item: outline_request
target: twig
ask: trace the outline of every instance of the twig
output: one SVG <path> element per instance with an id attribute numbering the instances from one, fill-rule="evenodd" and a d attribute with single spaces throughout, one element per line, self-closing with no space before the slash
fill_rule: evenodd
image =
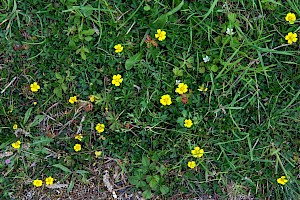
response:
<path id="1" fill-rule="evenodd" d="M 3 94 L 8 87 L 14 82 L 17 77 L 14 77 L 10 83 L 1 91 L 1 94 Z"/>
<path id="2" fill-rule="evenodd" d="M 83 115 L 81 120 L 80 123 L 80 124 L 76 133 L 77 134 L 79 134 L 82 130 L 82 125 L 83 127 L 82 123 L 85 121 L 85 117 L 87 116 Z"/>

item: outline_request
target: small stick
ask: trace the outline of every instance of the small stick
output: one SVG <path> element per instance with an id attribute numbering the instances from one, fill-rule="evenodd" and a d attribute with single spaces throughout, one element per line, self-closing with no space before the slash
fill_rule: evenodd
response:
<path id="1" fill-rule="evenodd" d="M 10 83 L 1 91 L 1 94 L 3 94 L 8 87 L 14 82 L 17 77 L 14 77 Z"/>

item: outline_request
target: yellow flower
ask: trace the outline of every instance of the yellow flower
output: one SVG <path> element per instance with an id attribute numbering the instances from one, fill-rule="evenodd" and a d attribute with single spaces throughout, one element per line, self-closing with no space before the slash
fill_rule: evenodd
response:
<path id="1" fill-rule="evenodd" d="M 292 44 L 292 43 L 297 41 L 297 33 L 295 33 L 289 32 L 288 35 L 285 36 L 285 40 L 289 41 L 288 42 L 288 44 Z"/>
<path id="2" fill-rule="evenodd" d="M 281 176 L 281 178 L 278 178 L 277 181 L 279 184 L 284 185 L 289 181 L 286 179 L 286 176 Z"/>
<path id="3" fill-rule="evenodd" d="M 178 88 L 177 87 L 175 91 L 180 94 L 183 94 L 187 92 L 188 91 L 188 87 L 187 84 L 181 83 L 179 83 Z"/>
<path id="4" fill-rule="evenodd" d="M 198 91 L 203 92 L 201 91 L 207 92 L 208 88 L 203 85 L 205 84 L 203 84 L 200 86 L 199 87 Z"/>
<path id="5" fill-rule="evenodd" d="M 159 41 L 161 41 L 165 40 L 166 36 L 166 32 L 161 30 L 162 29 L 158 29 L 157 32 L 157 34 L 155 34 L 155 38 L 158 38 Z"/>
<path id="6" fill-rule="evenodd" d="M 40 88 L 40 87 L 37 82 L 34 82 L 34 83 L 30 85 L 31 91 L 33 92 L 37 92 Z"/>
<path id="7" fill-rule="evenodd" d="M 19 140 L 16 142 L 11 144 L 13 148 L 18 149 L 20 148 L 21 142 Z"/>
<path id="8" fill-rule="evenodd" d="M 184 126 L 188 128 L 190 128 L 193 124 L 191 119 L 186 119 L 184 122 Z"/>
<path id="9" fill-rule="evenodd" d="M 50 176 L 46 178 L 45 181 L 46 185 L 52 185 L 54 180 L 51 176 Z"/>
<path id="10" fill-rule="evenodd" d="M 123 46 L 120 44 L 118 44 L 114 46 L 116 54 L 117 53 L 119 53 L 123 51 Z"/>
<path id="11" fill-rule="evenodd" d="M 75 144 L 74 149 L 76 152 L 80 151 L 81 149 L 81 145 L 79 144 Z"/>
<path id="12" fill-rule="evenodd" d="M 42 182 L 43 184 L 42 180 L 37 179 L 33 181 L 33 185 L 37 187 L 38 187 L 42 186 Z"/>
<path id="13" fill-rule="evenodd" d="M 76 102 L 77 102 L 77 96 L 72 96 L 74 97 L 70 97 L 69 100 L 70 103 L 73 104 Z"/>
<path id="14" fill-rule="evenodd" d="M 102 124 L 99 123 L 97 124 L 95 129 L 96 129 L 98 133 L 104 132 L 105 126 L 106 125 Z"/>
<path id="15" fill-rule="evenodd" d="M 94 102 L 96 98 L 94 95 L 90 95 L 89 98 L 91 102 Z"/>
<path id="16" fill-rule="evenodd" d="M 192 169 L 196 167 L 196 165 L 195 161 L 189 161 L 188 163 L 188 167 L 190 167 Z"/>
<path id="17" fill-rule="evenodd" d="M 114 84 L 116 86 L 120 86 L 120 83 L 122 83 L 123 79 L 121 75 L 120 74 L 114 75 L 113 76 L 112 84 Z"/>
<path id="18" fill-rule="evenodd" d="M 75 139 L 78 139 L 76 140 L 82 141 L 83 136 L 80 134 L 76 135 L 75 134 Z"/>
<path id="19" fill-rule="evenodd" d="M 170 105 L 172 103 L 170 95 L 166 94 L 167 95 L 163 95 L 160 100 L 160 103 L 165 106 L 168 105 Z"/>
<path id="20" fill-rule="evenodd" d="M 191 152 L 193 156 L 193 157 L 197 158 L 201 158 L 203 156 L 204 152 L 204 150 L 203 149 L 199 149 L 201 148 L 197 146 L 198 147 L 196 147 L 192 150 L 191 151 Z"/>
<path id="21" fill-rule="evenodd" d="M 15 125 L 14 123 L 13 128 L 15 131 L 18 127 L 18 125 L 16 124 Z"/>
<path id="22" fill-rule="evenodd" d="M 296 20 L 296 15 L 293 13 L 288 13 L 285 18 L 285 20 L 289 22 L 290 24 L 294 24 L 294 23 Z"/>
<path id="23" fill-rule="evenodd" d="M 97 158 L 101 156 L 102 155 L 102 151 L 95 151 L 95 157 Z"/>
<path id="24" fill-rule="evenodd" d="M 37 102 L 33 102 L 33 105 L 37 105 Z"/>

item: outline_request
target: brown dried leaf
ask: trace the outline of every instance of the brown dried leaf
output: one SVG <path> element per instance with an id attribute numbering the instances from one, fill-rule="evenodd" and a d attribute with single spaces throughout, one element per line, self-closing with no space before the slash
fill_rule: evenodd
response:
<path id="1" fill-rule="evenodd" d="M 5 153 L 0 153 L 0 159 L 5 157 L 9 157 L 9 156 L 13 155 L 13 152 L 3 152 Z"/>
<path id="2" fill-rule="evenodd" d="M 52 189 L 67 188 L 68 186 L 68 184 L 59 184 L 55 183 L 51 185 L 46 185 L 47 188 Z"/>

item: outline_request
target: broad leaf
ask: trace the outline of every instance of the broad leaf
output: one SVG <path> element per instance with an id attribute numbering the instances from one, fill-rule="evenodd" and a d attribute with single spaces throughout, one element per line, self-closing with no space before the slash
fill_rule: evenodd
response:
<path id="1" fill-rule="evenodd" d="M 125 65 L 126 70 L 129 70 L 141 60 L 143 55 L 142 52 L 140 52 L 130 58 L 126 60 Z"/>
<path id="2" fill-rule="evenodd" d="M 55 164 L 52 166 L 60 169 L 63 171 L 68 173 L 72 173 L 72 171 L 66 167 L 60 164 Z"/>
<path id="3" fill-rule="evenodd" d="M 33 107 L 30 108 L 26 111 L 25 116 L 23 121 L 23 125 L 25 125 L 29 118 L 31 114 Z"/>

